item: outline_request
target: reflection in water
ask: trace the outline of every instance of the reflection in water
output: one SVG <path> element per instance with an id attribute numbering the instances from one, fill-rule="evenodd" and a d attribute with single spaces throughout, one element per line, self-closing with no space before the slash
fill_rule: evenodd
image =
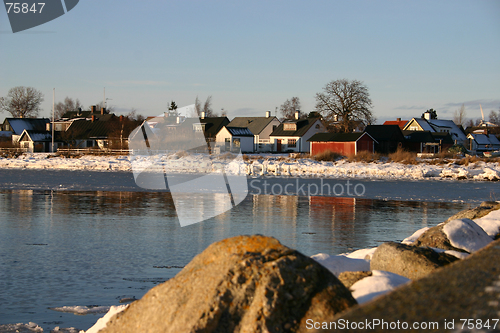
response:
<path id="1" fill-rule="evenodd" d="M 228 237 L 244 234 L 261 234 L 275 237 L 285 245 L 297 249 L 307 255 L 322 253 L 336 254 L 377 245 L 384 241 L 401 240 L 422 227 L 436 225 L 469 205 L 454 203 L 410 202 L 347 198 L 251 195 L 233 209 L 203 222 L 180 228 L 171 195 L 167 192 L 101 192 L 9 190 L 0 192 L 0 300 L 0 323 L 63 321 L 60 326 L 86 329 L 95 322 L 96 317 L 65 315 L 46 308 L 68 305 L 115 305 L 122 296 L 139 298 L 155 284 L 147 281 L 162 281 L 174 276 L 180 269 L 157 269 L 166 266 L 183 266 L 212 243 Z M 202 204 L 217 205 L 217 198 L 213 197 Z M 186 202 L 202 199 L 186 196 Z"/>

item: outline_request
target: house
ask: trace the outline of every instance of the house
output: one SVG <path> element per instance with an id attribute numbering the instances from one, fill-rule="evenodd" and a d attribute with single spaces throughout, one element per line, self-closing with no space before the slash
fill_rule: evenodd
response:
<path id="1" fill-rule="evenodd" d="M 34 153 L 35 152 L 51 152 L 52 140 L 52 136 L 51 132 L 47 131 L 29 130 L 24 130 L 21 135 L 17 143 L 28 152 Z M 58 147 L 62 146 L 63 143 L 59 138 L 54 140 L 54 151 L 56 151 Z"/>
<path id="2" fill-rule="evenodd" d="M 366 151 L 372 153 L 375 151 L 375 146 L 377 142 L 371 135 L 366 132 L 362 133 L 319 133 L 315 134 L 308 140 L 310 143 L 310 149 L 311 155 L 316 155 L 326 151 L 334 152 L 343 155 L 355 155 L 362 151 Z"/>
<path id="3" fill-rule="evenodd" d="M 433 133 L 438 132 L 442 132 L 449 133 L 452 139 L 455 144 L 460 144 L 464 145 L 466 143 L 467 139 L 466 135 L 462 129 L 458 126 L 451 120 L 431 119 L 427 112 L 423 115 L 427 118 L 412 118 L 405 126 L 402 130 L 419 131 L 429 131 Z"/>
<path id="4" fill-rule="evenodd" d="M 217 134 L 221 131 L 223 127 L 228 125 L 229 121 L 227 117 L 205 117 L 202 112 L 202 117 L 192 117 L 188 118 L 179 116 L 169 116 L 167 115 L 155 117 L 148 117 L 140 127 L 142 130 L 136 130 L 132 132 L 130 139 L 137 143 L 141 141 L 143 136 L 143 131 L 152 132 L 155 136 L 155 142 L 156 148 L 152 150 L 190 150 L 200 152 L 208 152 L 208 145 L 204 145 L 200 140 L 200 133 L 202 133 L 206 143 L 210 143 L 211 147 L 215 144 Z"/>
<path id="5" fill-rule="evenodd" d="M 2 131 L 10 132 L 11 139 L 13 144 L 17 144 L 22 133 L 26 130 L 45 131 L 47 125 L 51 120 L 47 118 L 6 118 L 2 125 Z"/>
<path id="6" fill-rule="evenodd" d="M 108 148 L 112 139 L 110 122 L 104 121 L 79 119 L 73 121 L 67 129 L 67 130 L 61 133 L 61 138 L 71 146 L 74 148 L 98 148 L 103 149 Z"/>
<path id="7" fill-rule="evenodd" d="M 310 145 L 307 140 L 317 133 L 325 132 L 325 127 L 322 123 L 320 118 L 306 118 L 300 119 L 300 114 L 297 110 L 296 115 L 296 119 L 291 121 L 287 121 L 281 124 L 272 132 L 270 136 L 273 146 L 275 152 L 310 152 Z"/>
<path id="8" fill-rule="evenodd" d="M 397 120 L 395 121 L 385 121 L 383 125 L 395 125 L 399 126 L 402 131 L 404 127 L 405 127 L 408 122 L 408 120 L 401 120 L 401 118 L 397 118 Z"/>
<path id="9" fill-rule="evenodd" d="M 414 131 L 406 130 L 402 132 L 404 133 L 405 139 L 403 146 L 406 150 L 413 152 L 421 153 L 434 154 L 444 151 L 451 147 L 454 143 L 449 133 L 442 132 L 420 131 Z"/>
<path id="10" fill-rule="evenodd" d="M 271 117 L 271 112 L 266 110 L 266 117 L 236 117 L 230 122 L 228 126 L 233 127 L 246 127 L 253 133 L 254 137 L 254 144 L 255 146 L 254 151 L 259 152 L 268 152 L 273 150 L 273 143 L 271 142 L 270 135 L 281 123 L 276 117 Z"/>
<path id="11" fill-rule="evenodd" d="M 467 137 L 470 141 L 469 142 L 469 148 L 472 152 L 479 153 L 483 153 L 487 151 L 495 151 L 500 149 L 500 142 L 496 136 L 492 134 L 485 134 L 469 133 Z"/>
<path id="12" fill-rule="evenodd" d="M 216 147 L 219 147 L 221 151 L 235 152 L 250 153 L 254 152 L 254 135 L 248 128 L 244 127 L 237 127 L 225 126 L 216 134 Z"/>
<path id="13" fill-rule="evenodd" d="M 398 148 L 402 147 L 405 140 L 405 138 L 399 126 L 400 125 L 369 125 L 365 127 L 365 132 L 369 134 L 376 142 L 375 147 L 375 151 L 382 154 L 387 154 L 395 152 Z"/>

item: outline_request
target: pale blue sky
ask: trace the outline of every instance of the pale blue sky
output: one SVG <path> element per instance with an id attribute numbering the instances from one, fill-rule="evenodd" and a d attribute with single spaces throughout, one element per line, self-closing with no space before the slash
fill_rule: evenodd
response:
<path id="1" fill-rule="evenodd" d="M 451 119 L 455 110 L 465 103 L 468 117 L 479 118 L 479 102 L 487 113 L 500 108 L 500 1 L 293 1 L 189 1 L 137 1 L 81 0 L 71 12 L 45 24 L 13 35 L 4 9 L 0 9 L 0 96 L 5 96 L 10 88 L 20 85 L 36 87 L 45 94 L 42 116 L 49 116 L 52 103 L 52 88 L 56 87 L 56 102 L 67 96 L 79 99 L 86 106 L 102 101 L 105 86 L 109 104 L 124 113 L 135 107 L 144 116 L 157 115 L 165 111 L 172 99 L 180 106 L 192 104 L 197 96 L 202 100 L 211 94 L 215 112 L 225 109 L 229 117 L 263 115 L 293 96 L 298 96 L 307 113 L 315 108 L 315 96 L 329 81 L 343 78 L 362 80 L 368 87 L 374 105 L 373 112 L 380 122 L 398 117 L 408 119 L 430 108 L 436 109 L 440 118 Z"/>

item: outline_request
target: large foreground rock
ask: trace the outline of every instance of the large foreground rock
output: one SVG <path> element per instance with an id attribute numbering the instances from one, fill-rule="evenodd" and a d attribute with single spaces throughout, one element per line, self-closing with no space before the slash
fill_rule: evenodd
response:
<path id="1" fill-rule="evenodd" d="M 427 275 L 438 268 L 457 260 L 456 257 L 443 253 L 438 253 L 431 249 L 412 246 L 394 242 L 388 242 L 379 246 L 373 255 L 370 265 L 370 270 L 378 270 L 391 272 L 408 278 L 413 280 L 421 278 Z"/>
<path id="2" fill-rule="evenodd" d="M 306 319 L 320 320 L 330 320 L 336 314 L 356 304 L 351 294 L 341 282 L 325 268 L 312 259 L 282 245 L 276 239 L 262 236 L 238 236 L 212 244 L 206 250 L 196 257 L 174 278 L 150 290 L 142 299 L 131 304 L 128 309 L 114 317 L 102 332 L 124 333 L 129 332 L 276 332 L 306 332 Z"/>

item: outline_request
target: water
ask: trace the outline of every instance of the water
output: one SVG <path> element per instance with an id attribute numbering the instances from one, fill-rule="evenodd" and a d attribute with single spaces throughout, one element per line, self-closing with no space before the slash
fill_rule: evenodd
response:
<path id="1" fill-rule="evenodd" d="M 25 190 L 2 190 L 0 197 L 0 324 L 33 321 L 48 331 L 56 326 L 88 329 L 103 314 L 79 316 L 48 309 L 61 306 L 118 305 L 121 298 L 132 297 L 139 298 L 153 286 L 172 277 L 196 255 L 212 243 L 228 237 L 244 234 L 260 234 L 276 237 L 285 245 L 297 249 L 307 255 L 322 253 L 336 254 L 374 246 L 386 241 L 401 240 L 422 227 L 436 225 L 455 213 L 469 207 L 468 203 L 454 201 L 451 197 L 441 201 L 405 201 L 314 196 L 249 195 L 244 202 L 232 210 L 204 222 L 181 228 L 177 219 L 170 193 L 138 192 Z M 392 186 L 379 181 L 378 190 Z M 439 187 L 454 186 L 443 182 Z"/>

